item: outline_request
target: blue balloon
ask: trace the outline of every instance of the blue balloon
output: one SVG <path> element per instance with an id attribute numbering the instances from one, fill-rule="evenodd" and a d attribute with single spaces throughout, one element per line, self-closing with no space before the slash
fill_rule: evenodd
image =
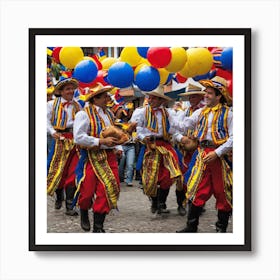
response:
<path id="1" fill-rule="evenodd" d="M 225 48 L 222 52 L 221 56 L 221 60 L 222 68 L 229 71 L 232 71 L 232 67 L 233 53 L 233 48 Z"/>
<path id="2" fill-rule="evenodd" d="M 93 81 L 97 76 L 98 70 L 97 65 L 91 60 L 82 60 L 75 66 L 73 74 L 73 78 L 77 79 L 79 81 L 85 83 L 89 83 Z"/>
<path id="3" fill-rule="evenodd" d="M 107 78 L 109 83 L 114 86 L 120 88 L 125 88 L 131 86 L 134 78 L 134 73 L 133 69 L 128 63 L 124 62 L 117 62 L 110 66 L 108 70 L 108 74 Z"/>
<path id="4" fill-rule="evenodd" d="M 209 72 L 203 75 L 198 75 L 191 78 L 195 81 L 205 80 L 209 79 Z"/>
<path id="5" fill-rule="evenodd" d="M 141 57 L 146 58 L 147 58 L 147 54 L 149 47 L 137 47 L 137 51 Z"/>
<path id="6" fill-rule="evenodd" d="M 135 78 L 135 83 L 139 88 L 140 90 L 145 91 L 151 91 L 158 87 L 160 82 L 160 75 L 157 69 L 151 66 L 145 66 L 140 69 Z"/>

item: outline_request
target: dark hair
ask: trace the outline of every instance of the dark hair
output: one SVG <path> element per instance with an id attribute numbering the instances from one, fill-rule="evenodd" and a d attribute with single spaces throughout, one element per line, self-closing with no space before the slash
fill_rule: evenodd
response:
<path id="1" fill-rule="evenodd" d="M 218 88 L 213 88 L 215 92 L 216 97 L 217 96 L 220 96 L 221 94 L 220 103 L 225 104 L 226 103 L 226 99 L 225 98 L 221 92 Z"/>

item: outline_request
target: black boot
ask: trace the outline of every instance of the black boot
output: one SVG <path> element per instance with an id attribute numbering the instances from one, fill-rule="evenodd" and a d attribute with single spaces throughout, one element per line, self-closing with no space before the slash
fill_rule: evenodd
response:
<path id="1" fill-rule="evenodd" d="M 216 232 L 223 233 L 225 233 L 228 225 L 228 221 L 231 214 L 231 211 L 226 211 L 218 210 L 218 221 L 216 223 Z"/>
<path id="2" fill-rule="evenodd" d="M 156 213 L 157 209 L 158 211 L 158 198 L 156 195 L 155 197 L 151 197 L 152 203 L 151 207 L 151 211 L 153 214 Z"/>
<path id="3" fill-rule="evenodd" d="M 60 209 L 62 206 L 62 202 L 64 197 L 63 192 L 65 190 L 61 189 L 56 189 L 55 193 L 56 193 L 55 209 Z"/>
<path id="4" fill-rule="evenodd" d="M 183 208 L 183 203 L 185 199 L 185 192 L 184 190 L 180 191 L 176 189 L 176 197 L 178 206 L 177 210 L 179 214 L 179 215 L 184 216 L 186 215 L 186 210 L 184 206 Z"/>
<path id="5" fill-rule="evenodd" d="M 88 216 L 88 210 L 86 210 L 80 209 L 81 223 L 81 228 L 85 231 L 90 231 L 90 222 Z"/>
<path id="6" fill-rule="evenodd" d="M 167 208 L 166 204 L 166 200 L 169 193 L 169 189 L 163 189 L 159 188 L 158 191 L 158 214 L 166 213 L 170 213 L 170 211 L 165 208 Z"/>
<path id="7" fill-rule="evenodd" d="M 197 232 L 197 228 L 199 223 L 199 215 L 200 217 L 202 207 L 195 206 L 194 204 L 190 203 L 189 206 L 188 218 L 187 222 L 186 227 L 181 230 L 175 232 L 180 233 L 189 233 L 193 232 L 193 233 Z"/>
<path id="8" fill-rule="evenodd" d="M 75 187 L 67 187 L 65 191 L 66 193 L 66 215 L 73 216 L 77 216 L 78 214 L 78 212 L 76 211 L 74 206 L 72 205 L 74 196 L 76 189 Z"/>
<path id="9" fill-rule="evenodd" d="M 93 232 L 98 233 L 105 233 L 105 230 L 103 228 L 103 224 L 105 220 L 106 214 L 106 213 L 101 214 L 99 213 L 94 213 L 94 219 Z"/>

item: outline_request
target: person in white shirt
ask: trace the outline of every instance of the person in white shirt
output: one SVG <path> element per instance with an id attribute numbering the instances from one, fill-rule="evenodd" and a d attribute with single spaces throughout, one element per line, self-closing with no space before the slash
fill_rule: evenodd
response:
<path id="1" fill-rule="evenodd" d="M 203 80 L 199 82 L 205 87 L 205 102 L 206 106 L 195 111 L 190 117 L 186 117 L 183 121 L 175 123 L 175 128 L 181 130 L 183 134 L 177 134 L 175 137 L 178 142 L 185 143 L 188 141 L 188 137 L 182 135 L 189 129 L 194 129 L 194 137 L 198 138 L 199 144 L 197 149 L 193 155 L 187 172 L 184 176 L 184 182 L 187 183 L 187 192 L 186 196 L 191 202 L 188 214 L 187 224 L 184 229 L 177 231 L 181 233 L 188 232 L 197 232 L 201 210 L 206 201 L 214 194 L 216 201 L 216 207 L 218 210 L 218 220 L 216 223 L 216 232 L 226 232 L 228 222 L 232 209 L 232 171 L 230 162 L 228 160 L 227 154 L 232 151 L 233 143 L 233 132 L 232 125 L 233 115 L 232 110 L 226 105 L 231 105 L 231 100 L 227 88 L 226 80 L 217 76 L 210 80 Z"/>
<path id="2" fill-rule="evenodd" d="M 177 155 L 170 142 L 171 136 L 169 132 L 169 128 L 172 122 L 174 122 L 173 115 L 164 105 L 167 101 L 171 101 L 171 98 L 164 94 L 164 90 L 163 86 L 160 86 L 156 89 L 146 94 L 149 96 L 148 105 L 146 106 L 135 110 L 131 119 L 133 122 L 137 122 L 136 133 L 137 131 L 137 137 L 146 147 L 143 158 L 142 167 L 142 181 L 144 193 L 152 200 L 151 212 L 160 214 L 169 212 L 166 208 L 166 201 L 171 185 L 178 181 L 182 181 L 182 175 L 178 163 Z"/>
<path id="3" fill-rule="evenodd" d="M 72 204 L 75 191 L 76 191 L 75 182 L 75 170 L 78 160 L 78 154 L 73 139 L 73 126 L 75 115 L 81 108 L 78 102 L 73 99 L 74 91 L 78 86 L 78 81 L 71 78 L 62 78 L 55 87 L 54 91 L 55 99 L 48 101 L 47 106 L 47 134 L 51 135 L 53 139 L 48 155 L 47 170 L 47 192 L 50 196 L 56 193 L 55 209 L 60 209 L 62 206 L 63 195 L 65 189 L 66 197 L 66 214 L 69 215 L 74 216 L 78 215 Z"/>
<path id="4" fill-rule="evenodd" d="M 115 116 L 107 107 L 107 103 L 110 99 L 108 92 L 113 88 L 110 86 L 103 86 L 99 84 L 90 90 L 83 100 L 89 104 L 76 115 L 74 126 L 74 141 L 80 148 L 80 159 L 76 170 L 77 180 L 77 186 L 78 204 L 80 208 L 81 222 L 82 229 L 86 231 L 90 231 L 90 224 L 88 216 L 88 210 L 92 208 L 94 216 L 93 232 L 100 233 L 106 232 L 103 227 L 106 215 L 114 208 L 117 208 L 117 202 L 120 191 L 120 182 L 118 174 L 118 167 L 117 158 L 122 156 L 122 147 L 118 143 L 118 138 L 111 136 L 104 138 L 102 136 L 102 131 L 106 128 L 114 125 Z"/>

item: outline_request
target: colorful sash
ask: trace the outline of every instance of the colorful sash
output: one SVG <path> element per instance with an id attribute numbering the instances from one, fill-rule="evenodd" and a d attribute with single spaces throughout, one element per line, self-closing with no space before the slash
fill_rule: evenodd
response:
<path id="1" fill-rule="evenodd" d="M 59 184 L 62 177 L 65 166 L 68 158 L 71 152 L 75 145 L 73 139 L 69 139 L 67 138 L 63 140 L 55 139 L 53 139 L 53 142 L 51 150 L 48 156 L 48 163 L 47 184 L 47 194 L 52 195 L 53 195 Z"/>
<path id="2" fill-rule="evenodd" d="M 157 184 L 159 168 L 161 158 L 162 158 L 164 167 L 167 168 L 170 173 L 170 178 L 175 180 L 173 181 L 181 180 L 181 176 L 182 174 L 177 161 L 174 158 L 173 154 L 167 149 L 163 146 L 156 146 L 155 149 L 148 149 L 144 156 L 143 166 L 144 166 L 142 175 L 142 179 L 144 192 L 147 196 L 155 197 L 157 193 Z"/>
<path id="3" fill-rule="evenodd" d="M 146 128 L 152 132 L 157 133 L 158 133 L 158 124 L 157 119 L 153 110 L 151 106 L 149 104 L 146 108 L 145 114 L 147 123 L 145 124 Z M 163 134 L 163 138 L 164 140 L 168 140 L 170 139 L 170 135 L 168 133 L 170 126 L 169 120 L 168 117 L 169 115 L 166 109 L 164 108 L 160 108 L 156 110 L 160 110 L 162 113 L 162 120 Z"/>
<path id="4" fill-rule="evenodd" d="M 51 122 L 54 129 L 63 130 L 65 129 L 67 124 L 67 120 L 68 116 L 67 117 L 67 112 L 64 108 L 64 106 L 62 102 L 61 101 L 61 97 L 57 97 L 59 98 L 55 98 L 53 106 Z M 72 103 L 73 105 L 72 116 L 73 120 L 75 118 L 75 114 L 80 110 L 79 104 L 75 101 L 73 99 Z"/>
<path id="5" fill-rule="evenodd" d="M 198 138 L 200 142 L 201 141 L 204 140 L 207 132 L 208 126 L 208 117 L 210 112 L 213 112 L 214 115 L 211 127 L 211 133 L 213 141 L 216 145 L 221 145 L 226 142 L 229 136 L 228 133 L 227 123 L 227 119 L 229 111 L 229 108 L 219 103 L 219 104 L 212 108 L 208 107 L 205 107 L 202 111 L 200 115 L 200 117 L 197 128 L 194 133 L 194 136 Z"/>
<path id="6" fill-rule="evenodd" d="M 186 198 L 191 200 L 195 197 L 197 190 L 202 178 L 204 170 L 205 170 L 206 166 L 203 161 L 203 158 L 205 154 L 204 149 L 199 147 L 194 153 L 191 159 L 188 170 L 184 175 L 184 182 L 187 186 Z M 220 158 L 221 162 L 224 188 L 226 196 L 226 199 L 232 208 L 232 195 L 233 175 L 232 170 L 230 166 L 226 160 L 222 157 Z"/>

